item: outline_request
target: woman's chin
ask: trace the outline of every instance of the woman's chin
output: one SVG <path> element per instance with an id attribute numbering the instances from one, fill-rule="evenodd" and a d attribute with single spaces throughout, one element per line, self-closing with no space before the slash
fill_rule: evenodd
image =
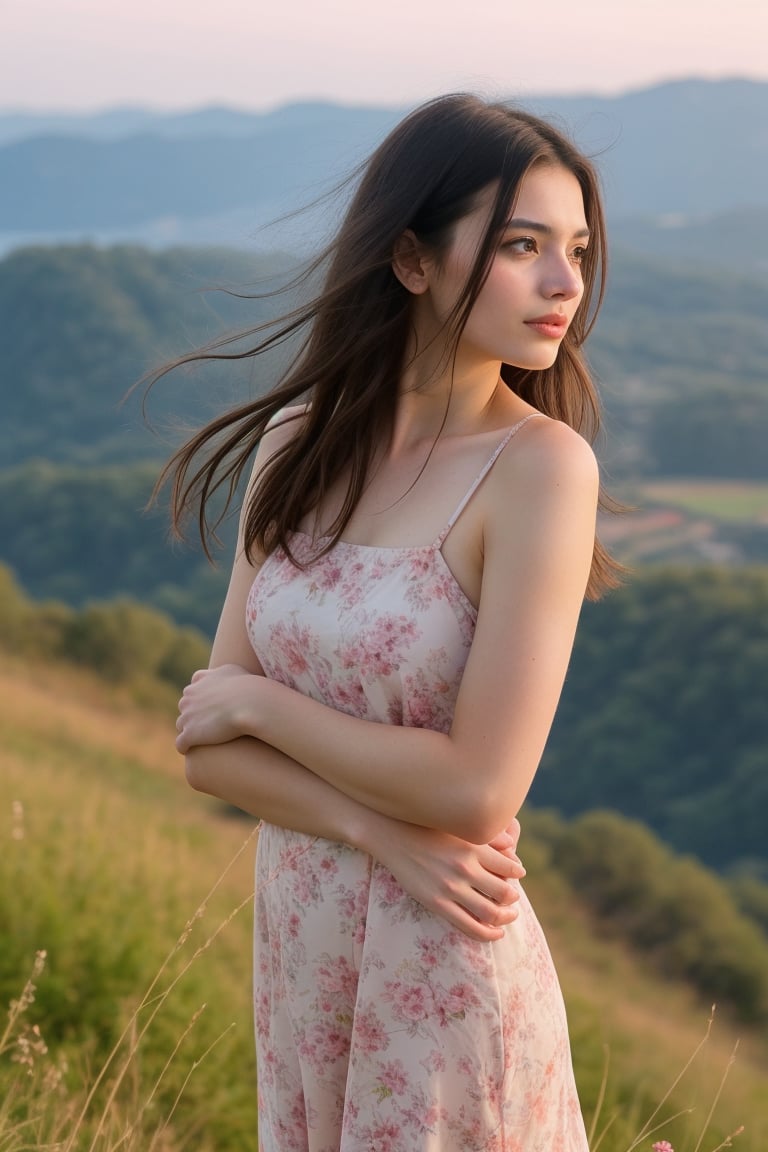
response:
<path id="1" fill-rule="evenodd" d="M 517 357 L 513 360 L 504 361 L 511 367 L 526 371 L 543 371 L 549 369 L 555 364 L 560 346 L 559 342 L 556 347 L 544 349 L 535 353 L 528 353 L 524 356 Z"/>

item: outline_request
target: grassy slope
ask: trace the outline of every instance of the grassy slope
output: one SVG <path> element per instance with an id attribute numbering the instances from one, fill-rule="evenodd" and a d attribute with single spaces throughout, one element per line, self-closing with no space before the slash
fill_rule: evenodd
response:
<path id="1" fill-rule="evenodd" d="M 36 948 L 47 948 L 49 956 L 35 1006 L 43 1033 L 60 1035 L 71 1065 L 77 1066 L 84 1007 L 66 1012 L 79 980 L 86 983 L 95 1015 L 90 1028 L 100 1030 L 99 1011 L 125 1021 L 185 924 L 248 834 L 248 826 L 185 788 L 172 746 L 172 723 L 164 709 L 149 710 L 69 670 L 5 664 L 0 671 L 0 813 L 0 878 L 11 914 L 10 937 L 19 953 L 18 988 Z M 614 1116 L 600 1152 L 623 1152 L 705 1033 L 708 1012 L 685 988 L 653 979 L 625 949 L 602 941 L 557 876 L 540 867 L 534 820 L 521 849 L 528 868 L 527 887 L 547 932 L 568 1003 L 577 1074 L 585 1110 L 590 1117 L 600 1088 L 605 1046 L 611 1051 L 608 1086 L 597 1132 Z M 179 1080 L 195 1057 L 234 1021 L 235 1027 L 194 1074 L 178 1111 L 173 1133 L 199 1149 L 255 1149 L 250 1027 L 249 915 L 242 911 L 189 970 L 178 1005 L 172 1000 L 149 1035 L 151 1051 L 141 1065 L 135 1099 L 142 1098 L 141 1076 L 152 1079 L 154 1045 L 168 1053 L 196 1007 L 207 1000 L 206 1017 L 174 1058 L 170 1080 Z M 745 1036 L 701 1151 L 709 1152 L 742 1122 L 748 1128 L 735 1146 L 749 1152 L 768 1147 L 768 1103 L 762 1098 L 768 1059 L 764 1039 Z M 737 1037 L 727 1021 L 719 1018 L 705 1047 L 663 1114 L 693 1105 L 696 1116 L 657 1134 L 672 1139 L 677 1152 L 693 1151 Z M 203 940 L 252 890 L 250 845 L 226 878 L 195 929 Z M 22 803 L 23 815 L 8 819 L 14 801 Z"/>
<path id="2" fill-rule="evenodd" d="M 13 839 L 7 815 L 0 852 L 0 879 L 8 912 L 10 945 L 1 947 L 18 955 L 18 974 L 10 994 L 20 989 L 37 948 L 49 953 L 32 1012 L 53 1052 L 60 1046 L 73 1074 L 74 1095 L 83 1064 L 97 1070 L 190 919 L 196 919 L 190 938 L 161 981 L 160 988 L 252 891 L 252 851 L 245 852 L 198 917 L 204 897 L 249 835 L 249 825 L 222 816 L 181 784 L 168 713 L 137 708 L 124 694 L 107 692 L 94 681 L 71 671 L 5 665 L 0 676 L 0 743 L 4 765 L 0 782 L 0 811 L 8 814 L 14 801 L 21 803 L 24 817 L 15 819 L 18 839 Z M 165 1114 L 193 1061 L 223 1032 L 233 1026 L 212 1057 L 194 1072 L 178 1114 L 178 1141 L 189 1138 L 200 1151 L 249 1148 L 255 1127 L 249 959 L 250 933 L 247 906 L 192 967 L 151 1028 L 141 1059 L 132 1061 L 129 1096 L 146 1097 L 164 1062 L 194 1014 L 208 1004 L 167 1073 L 168 1091 L 156 1116 Z M 82 1035 L 93 1035 L 94 1041 L 83 1047 Z"/>

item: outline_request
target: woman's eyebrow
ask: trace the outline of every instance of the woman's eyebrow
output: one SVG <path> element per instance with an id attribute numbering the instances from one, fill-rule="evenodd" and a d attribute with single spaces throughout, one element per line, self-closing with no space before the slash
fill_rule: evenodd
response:
<path id="1" fill-rule="evenodd" d="M 505 229 L 523 228 L 539 232 L 546 235 L 553 235 L 554 229 L 548 225 L 523 218 L 513 218 L 506 223 Z M 584 228 L 574 231 L 573 238 L 587 238 L 590 234 L 589 228 Z"/>

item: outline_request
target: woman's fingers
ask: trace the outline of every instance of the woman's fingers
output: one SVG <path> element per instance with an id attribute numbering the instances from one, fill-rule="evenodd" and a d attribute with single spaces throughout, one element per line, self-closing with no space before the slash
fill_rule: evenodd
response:
<path id="1" fill-rule="evenodd" d="M 456 928 L 469 937 L 482 942 L 490 942 L 502 939 L 504 935 L 504 926 L 495 926 L 479 920 L 462 906 L 451 901 L 436 904 L 434 910 L 452 926 Z"/>
<path id="2" fill-rule="evenodd" d="M 461 896 L 461 906 L 479 922 L 496 929 L 501 928 L 513 922 L 518 916 L 517 900 L 506 903 L 501 903 L 491 900 L 482 893 L 472 892 Z"/>
<path id="3" fill-rule="evenodd" d="M 486 941 L 502 939 L 505 928 L 518 917 L 518 911 L 514 903 L 500 904 L 491 900 L 482 893 L 470 890 L 452 893 L 449 900 L 439 902 L 438 911 L 455 926 L 473 938 Z"/>
<path id="4" fill-rule="evenodd" d="M 477 858 L 468 865 L 458 866 L 453 876 L 446 879 L 446 886 L 453 902 L 470 914 L 473 918 L 487 926 L 497 929 L 513 921 L 518 915 L 517 905 L 520 895 L 519 888 L 513 879 L 497 875 L 482 866 L 482 861 Z"/>
<path id="5" fill-rule="evenodd" d="M 488 942 L 503 938 L 505 928 L 517 918 L 520 892 L 517 882 L 525 871 L 510 849 L 502 850 L 486 845 L 474 845 L 437 831 L 392 822 L 392 832 L 382 844 L 377 845 L 377 858 L 390 869 L 408 893 L 425 906 L 448 921 L 451 925 L 475 940 Z"/>
<path id="6" fill-rule="evenodd" d="M 507 851 L 511 848 L 515 854 L 519 840 L 521 831 L 520 823 L 515 817 L 508 827 L 499 833 L 489 842 L 491 847 L 493 847 L 500 851 Z"/>
<path id="7" fill-rule="evenodd" d="M 506 830 L 507 834 L 511 836 L 513 840 L 515 851 L 519 840 L 521 832 L 521 826 L 517 818 L 514 818 Z"/>
<path id="8" fill-rule="evenodd" d="M 457 871 L 455 882 L 455 889 L 459 891 L 463 885 L 484 895 L 491 901 L 500 904 L 508 904 L 516 901 L 519 897 L 514 870 L 506 870 L 502 876 L 494 869 L 490 869 L 482 858 L 478 858 L 468 866 Z M 512 863 L 505 860 L 506 865 Z"/>
<path id="9" fill-rule="evenodd" d="M 479 862 L 485 870 L 495 875 L 510 879 L 521 879 L 526 873 L 524 866 L 517 856 L 500 850 L 490 844 L 477 848 L 477 857 Z"/>

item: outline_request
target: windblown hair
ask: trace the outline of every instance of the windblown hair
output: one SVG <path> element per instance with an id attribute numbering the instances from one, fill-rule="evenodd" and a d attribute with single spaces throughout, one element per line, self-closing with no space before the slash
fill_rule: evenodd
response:
<path id="1" fill-rule="evenodd" d="M 533 371 L 503 364 L 502 377 L 507 386 L 542 413 L 568 424 L 592 442 L 599 428 L 599 402 L 581 350 L 602 299 L 605 268 L 605 228 L 598 181 L 593 166 L 562 133 L 542 119 L 502 103 L 487 103 L 472 95 L 457 94 L 435 99 L 412 112 L 390 133 L 364 166 L 354 195 L 334 241 L 309 266 L 301 281 L 324 272 L 323 288 L 309 303 L 245 335 L 256 342 L 243 350 L 241 337 L 228 338 L 183 357 L 157 374 L 191 361 L 252 358 L 298 334 L 304 338 L 297 356 L 280 383 L 268 394 L 221 415 L 196 433 L 167 463 L 157 487 L 172 479 L 171 511 L 174 531 L 195 505 L 204 546 L 222 517 L 211 528 L 207 515 L 209 498 L 223 486 L 227 505 L 267 425 L 282 409 L 301 400 L 309 402 L 289 440 L 273 454 L 249 495 L 244 517 L 245 549 L 267 553 L 281 545 L 290 556 L 290 535 L 343 474 L 349 477 L 345 500 L 322 548 L 328 551 L 341 536 L 361 496 L 377 447 L 391 439 L 409 328 L 411 296 L 390 267 L 396 241 L 408 228 L 439 256 L 449 247 L 453 226 L 474 207 L 479 193 L 494 183 L 497 191 L 486 232 L 463 292 L 446 324 L 450 350 L 454 350 L 485 280 L 524 176 L 536 164 L 558 165 L 572 172 L 580 184 L 591 239 L 582 263 L 585 293 L 551 368 Z M 619 567 L 596 540 L 587 596 L 594 599 L 617 582 Z"/>

